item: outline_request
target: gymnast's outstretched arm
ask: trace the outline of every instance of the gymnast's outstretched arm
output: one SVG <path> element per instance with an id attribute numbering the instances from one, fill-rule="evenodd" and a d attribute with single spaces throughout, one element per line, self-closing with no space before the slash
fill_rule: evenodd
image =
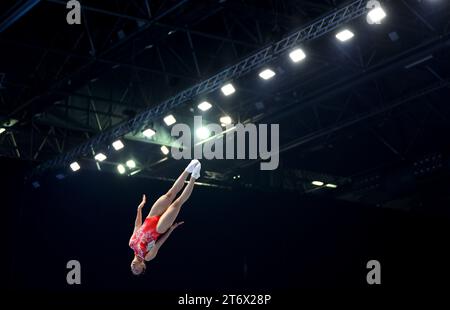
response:
<path id="1" fill-rule="evenodd" d="M 146 202 L 146 197 L 144 193 L 142 200 L 137 209 L 137 214 L 136 216 L 134 229 L 133 234 L 134 234 L 137 229 L 142 225 L 142 209 L 144 206 Z"/>

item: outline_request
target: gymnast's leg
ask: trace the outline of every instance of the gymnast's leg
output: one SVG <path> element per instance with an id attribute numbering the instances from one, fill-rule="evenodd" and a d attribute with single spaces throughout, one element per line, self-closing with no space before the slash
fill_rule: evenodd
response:
<path id="1" fill-rule="evenodd" d="M 162 234 L 166 232 L 172 225 L 175 221 L 178 215 L 183 204 L 187 201 L 191 194 L 193 190 L 195 182 L 200 176 L 201 163 L 197 163 L 199 164 L 195 167 L 189 182 L 185 188 L 180 196 L 174 201 L 162 215 L 158 222 L 156 229 L 158 233 Z"/>
<path id="2" fill-rule="evenodd" d="M 199 164 L 198 160 L 192 160 L 185 170 L 178 178 L 170 189 L 155 202 L 152 207 L 147 217 L 155 216 L 159 216 L 165 213 L 165 212 L 171 204 L 177 195 L 183 187 L 186 180 L 188 176 L 194 169 L 197 164 Z"/>

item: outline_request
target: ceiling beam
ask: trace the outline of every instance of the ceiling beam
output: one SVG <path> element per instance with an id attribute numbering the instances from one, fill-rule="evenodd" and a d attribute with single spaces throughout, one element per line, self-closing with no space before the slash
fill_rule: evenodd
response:
<path id="1" fill-rule="evenodd" d="M 39 0 L 27 0 L 21 5 L 16 9 L 7 17 L 0 23 L 0 33 L 5 31 L 31 10 L 41 1 Z"/>

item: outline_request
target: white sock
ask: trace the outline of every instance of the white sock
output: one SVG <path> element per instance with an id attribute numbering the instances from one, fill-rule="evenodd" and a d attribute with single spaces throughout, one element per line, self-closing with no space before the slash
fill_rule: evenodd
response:
<path id="1" fill-rule="evenodd" d="M 201 165 L 199 161 L 198 165 L 196 165 L 192 173 L 192 177 L 196 179 L 198 179 L 200 177 Z"/>
<path id="2" fill-rule="evenodd" d="M 192 160 L 191 161 L 187 167 L 186 167 L 185 171 L 189 173 L 192 173 L 194 169 L 197 165 L 198 163 L 199 165 L 199 161 L 196 159 Z"/>

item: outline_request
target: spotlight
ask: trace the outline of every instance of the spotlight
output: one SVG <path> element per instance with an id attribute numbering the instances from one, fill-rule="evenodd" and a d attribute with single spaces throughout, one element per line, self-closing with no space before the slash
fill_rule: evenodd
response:
<path id="1" fill-rule="evenodd" d="M 169 150 L 166 146 L 162 145 L 164 146 L 160 146 L 162 147 L 160 148 L 162 153 L 165 155 L 168 155 L 170 151 Z"/>
<path id="2" fill-rule="evenodd" d="M 324 185 L 324 183 L 320 181 L 312 181 L 312 184 L 316 186 L 320 186 L 319 187 Z"/>
<path id="3" fill-rule="evenodd" d="M 76 171 L 80 170 L 81 167 L 80 166 L 78 163 L 79 162 L 74 162 L 70 164 L 70 169 L 71 167 L 72 171 L 76 172 Z"/>
<path id="4" fill-rule="evenodd" d="M 226 126 L 231 124 L 232 122 L 232 121 L 231 117 L 227 116 L 224 116 L 220 118 L 221 125 L 225 127 Z"/>
<path id="5" fill-rule="evenodd" d="M 302 60 L 306 58 L 306 55 L 302 49 L 298 48 L 290 53 L 289 56 L 294 63 L 300 62 Z"/>
<path id="6" fill-rule="evenodd" d="M 102 153 L 97 153 L 99 154 L 96 154 L 94 158 L 98 161 L 101 162 L 107 159 L 107 156 Z"/>
<path id="7" fill-rule="evenodd" d="M 344 30 L 336 34 L 336 37 L 339 41 L 344 42 L 345 42 L 353 38 L 354 37 L 354 33 L 351 31 L 347 29 Z"/>
<path id="8" fill-rule="evenodd" d="M 176 121 L 175 117 L 171 114 L 167 116 L 164 119 L 165 124 L 168 126 L 170 126 L 176 123 Z"/>
<path id="9" fill-rule="evenodd" d="M 0 134 L 1 134 L 7 130 L 4 128 L 0 128 Z"/>
<path id="10" fill-rule="evenodd" d="M 123 166 L 125 165 L 119 164 L 117 167 L 117 169 L 120 174 L 124 174 L 126 171 L 125 167 Z"/>
<path id="11" fill-rule="evenodd" d="M 205 101 L 201 103 L 198 106 L 198 107 L 201 111 L 205 111 L 209 110 L 212 106 L 209 102 Z"/>
<path id="12" fill-rule="evenodd" d="M 225 96 L 228 96 L 234 93 L 235 91 L 235 90 L 234 86 L 230 83 L 229 83 L 225 85 L 221 88 L 221 90 Z"/>
<path id="13" fill-rule="evenodd" d="M 266 69 L 261 72 L 260 73 L 259 75 L 262 79 L 267 80 L 268 80 L 274 77 L 276 74 L 273 70 L 269 69 Z"/>
<path id="14" fill-rule="evenodd" d="M 329 188 L 333 188 L 333 189 L 338 187 L 336 186 L 338 185 L 334 184 L 329 183 L 329 184 L 324 185 Z"/>
<path id="15" fill-rule="evenodd" d="M 384 11 L 382 7 L 378 7 L 373 9 L 368 13 L 368 17 L 370 21 L 377 24 L 381 22 L 387 15 L 385 11 Z"/>
<path id="16" fill-rule="evenodd" d="M 196 132 L 197 137 L 202 140 L 206 139 L 210 136 L 210 132 L 208 128 L 206 127 L 201 127 L 197 129 Z"/>
<path id="17" fill-rule="evenodd" d="M 156 131 L 152 130 L 154 129 L 149 128 L 145 130 L 142 133 L 145 137 L 150 138 L 156 134 Z"/>
<path id="18" fill-rule="evenodd" d="M 114 142 L 113 141 L 112 145 L 116 151 L 120 150 L 125 147 L 124 146 L 124 145 L 121 140 L 118 140 Z"/>
<path id="19" fill-rule="evenodd" d="M 126 166 L 131 169 L 132 169 L 136 168 L 136 164 L 134 160 L 129 160 L 126 162 Z"/>

